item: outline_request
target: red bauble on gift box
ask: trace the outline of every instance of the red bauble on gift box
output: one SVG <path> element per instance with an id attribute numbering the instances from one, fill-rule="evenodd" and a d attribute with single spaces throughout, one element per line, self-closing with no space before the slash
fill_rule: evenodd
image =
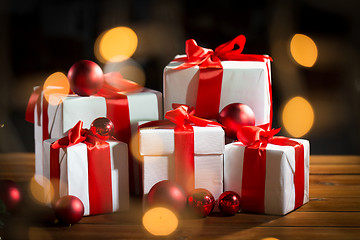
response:
<path id="1" fill-rule="evenodd" d="M 83 60 L 73 64 L 69 71 L 67 76 L 70 84 L 71 89 L 77 94 L 81 96 L 89 96 L 95 94 L 102 88 L 104 83 L 104 79 L 103 72 L 99 65 L 91 61 L 87 60 Z"/>
<path id="2" fill-rule="evenodd" d="M 235 139 L 237 138 L 237 133 L 240 128 L 244 126 L 254 126 L 255 124 L 255 116 L 253 110 L 248 106 L 244 104 L 240 103 L 232 103 L 223 108 L 218 117 L 218 122 L 222 124 L 225 128 L 224 128 L 226 136 L 230 138 Z"/>
<path id="3" fill-rule="evenodd" d="M 110 139 L 113 135 L 114 131 L 114 124 L 108 118 L 102 117 L 98 117 L 100 118 L 97 118 L 92 122 L 90 126 L 90 130 L 91 134 L 102 140 L 106 140 Z"/>

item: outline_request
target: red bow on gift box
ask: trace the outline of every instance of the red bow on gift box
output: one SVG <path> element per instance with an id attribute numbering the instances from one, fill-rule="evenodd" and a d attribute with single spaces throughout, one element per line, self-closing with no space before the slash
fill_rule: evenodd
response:
<path id="1" fill-rule="evenodd" d="M 271 144 L 285 146 L 292 146 L 295 150 L 295 170 L 294 174 L 295 196 L 295 208 L 299 207 L 303 204 L 305 179 L 304 172 L 304 146 L 300 143 L 285 137 L 274 137 L 280 130 L 280 128 L 276 129 L 268 130 L 269 124 L 258 126 L 245 126 L 240 128 L 237 134 L 238 139 L 246 146 L 244 154 L 242 180 L 241 197 L 242 195 L 242 211 L 257 212 L 264 213 L 265 186 L 266 170 L 266 148 L 267 144 Z"/>
<path id="2" fill-rule="evenodd" d="M 52 143 L 50 149 L 50 178 L 53 184 L 55 192 L 54 200 L 56 201 L 59 197 L 59 184 L 60 174 L 59 151 L 62 148 L 67 148 L 80 143 L 85 143 L 87 147 L 88 173 L 88 177 L 90 212 L 91 215 L 96 214 L 111 212 L 113 208 L 112 195 L 111 159 L 110 154 L 110 147 L 108 143 L 90 134 L 89 129 L 83 129 L 83 122 L 79 121 L 73 128 L 68 131 L 68 136 L 59 139 Z"/>
<path id="3" fill-rule="evenodd" d="M 194 166 L 194 131 L 193 126 L 198 126 L 202 127 L 211 126 L 223 126 L 216 122 L 194 116 L 195 112 L 195 109 L 185 105 L 173 104 L 174 110 L 169 111 L 164 115 L 167 120 L 159 121 L 154 121 L 146 123 L 141 125 L 140 128 L 163 126 L 168 126 L 170 121 L 176 125 L 174 129 L 174 150 L 175 172 L 175 180 L 185 191 L 187 193 L 194 189 L 195 185 Z"/>
<path id="4" fill-rule="evenodd" d="M 173 60 L 184 62 L 175 68 L 177 70 L 190 68 L 198 65 L 200 69 L 199 78 L 199 82 L 196 103 L 197 116 L 209 119 L 216 119 L 218 115 L 220 104 L 221 93 L 223 73 L 223 67 L 220 61 L 256 61 L 267 62 L 267 60 L 273 60 L 268 56 L 264 55 L 246 54 L 242 54 L 246 40 L 245 35 L 240 35 L 232 40 L 217 47 L 214 51 L 210 49 L 199 47 L 193 38 L 186 41 L 186 57 L 180 57 Z M 270 71 L 268 64 L 266 63 L 268 74 L 270 101 L 272 101 L 271 96 Z M 272 110 L 270 110 L 270 124 L 271 126 Z M 236 45 L 239 48 L 235 49 Z"/>

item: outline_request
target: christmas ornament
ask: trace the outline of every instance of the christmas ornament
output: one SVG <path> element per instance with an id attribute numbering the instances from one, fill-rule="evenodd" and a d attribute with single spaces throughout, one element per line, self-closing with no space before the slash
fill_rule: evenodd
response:
<path id="1" fill-rule="evenodd" d="M 80 221 L 84 213 L 84 206 L 82 202 L 79 198 L 76 197 L 71 195 L 67 195 L 57 200 L 54 207 L 56 217 L 62 222 L 66 224 L 72 224 L 76 223 Z"/>
<path id="2" fill-rule="evenodd" d="M 92 134 L 93 135 L 103 140 L 107 140 L 113 136 L 114 130 L 114 126 L 112 122 L 112 121 L 107 118 L 103 117 L 99 117 L 92 122 L 90 127 L 90 131 Z"/>
<path id="3" fill-rule="evenodd" d="M 209 215 L 213 209 L 215 204 L 215 200 L 211 192 L 205 189 L 201 188 L 197 189 L 192 190 L 190 193 L 187 200 L 190 207 L 193 211 L 195 213 L 200 216 L 204 217 Z"/>
<path id="4" fill-rule="evenodd" d="M 3 203 L 8 211 L 10 211 L 14 210 L 21 200 L 21 193 L 17 185 L 13 181 L 9 180 L 1 180 L 0 183 L 0 198 Z"/>
<path id="5" fill-rule="evenodd" d="M 240 205 L 241 201 L 240 196 L 236 193 L 232 191 L 227 191 L 223 193 L 222 193 L 219 198 L 219 208 L 222 213 L 229 215 L 233 215 L 237 213 L 240 209 Z"/>
<path id="6" fill-rule="evenodd" d="M 70 68 L 67 76 L 70 84 L 71 89 L 77 94 L 81 96 L 89 96 L 97 93 L 102 87 L 104 83 L 104 79 L 103 72 L 99 65 L 91 61 L 87 60 L 82 60 L 72 65 L 72 67 Z"/>
<path id="7" fill-rule="evenodd" d="M 183 189 L 177 184 L 171 181 L 167 180 L 163 180 L 155 184 L 150 190 L 147 197 L 147 203 L 150 208 L 155 207 L 163 207 L 168 208 L 175 211 L 179 213 L 185 208 L 186 204 L 186 195 Z"/>
<path id="8" fill-rule="evenodd" d="M 223 108 L 219 114 L 218 118 L 218 122 L 225 126 L 225 133 L 227 137 L 234 139 L 236 139 L 238 129 L 243 126 L 254 126 L 255 124 L 255 117 L 254 113 L 250 107 L 244 104 L 238 103 L 232 103 Z"/>

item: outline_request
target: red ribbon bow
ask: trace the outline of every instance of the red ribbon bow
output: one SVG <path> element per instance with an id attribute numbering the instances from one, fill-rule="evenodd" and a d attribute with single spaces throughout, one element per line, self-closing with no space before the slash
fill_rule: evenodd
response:
<path id="1" fill-rule="evenodd" d="M 208 125 L 213 125 L 222 126 L 222 125 L 216 122 L 201 118 L 194 116 L 195 112 L 195 109 L 186 105 L 177 104 L 173 104 L 173 110 L 168 111 L 165 115 L 165 118 L 174 123 L 179 127 L 186 129 L 187 128 L 192 128 L 191 125 L 199 126 L 204 127 Z"/>
<path id="2" fill-rule="evenodd" d="M 225 61 L 229 60 L 236 61 L 265 61 L 265 59 L 271 59 L 270 57 L 262 55 L 248 54 L 242 54 L 246 40 L 245 35 L 240 35 L 236 37 L 236 38 L 218 46 L 214 51 L 210 49 L 205 48 L 198 46 L 194 39 L 190 39 L 186 41 L 186 57 L 180 58 L 175 59 L 175 61 L 185 61 L 175 69 L 184 69 L 199 65 L 201 69 L 208 68 L 222 68 L 221 61 Z M 234 48 L 238 46 L 237 50 Z"/>
<path id="3" fill-rule="evenodd" d="M 90 134 L 88 129 L 82 129 L 83 123 L 84 122 L 80 121 L 71 129 L 70 129 L 67 136 L 60 139 L 51 144 L 50 153 L 50 179 L 52 180 L 55 191 L 55 195 L 54 200 L 56 201 L 59 197 L 59 184 L 60 174 L 59 153 L 59 149 L 70 147 L 79 143 L 85 143 L 87 147 L 88 167 L 88 177 L 90 212 L 91 215 L 96 214 L 112 212 L 113 207 L 112 198 L 111 161 L 110 152 L 110 148 L 108 143 Z"/>
<path id="4" fill-rule="evenodd" d="M 272 60 L 269 56 L 250 54 L 242 54 L 246 40 L 245 36 L 240 35 L 232 40 L 217 47 L 215 51 L 198 46 L 194 39 L 186 40 L 186 57 L 177 58 L 173 61 L 180 61 L 184 62 L 174 69 L 180 70 L 197 66 L 200 68 L 198 89 L 196 103 L 197 116 L 209 119 L 216 119 L 219 111 L 221 94 L 223 71 L 223 67 L 220 61 L 260 61 L 264 62 L 268 59 Z M 269 88 L 270 88 L 270 75 L 269 78 Z M 268 73 L 269 71 L 269 67 L 267 63 Z M 236 45 L 239 48 L 235 49 Z M 270 94 L 270 102 L 271 100 L 271 95 Z M 271 89 L 269 90 L 271 94 Z"/>
<path id="5" fill-rule="evenodd" d="M 276 129 L 268 130 L 269 124 L 263 124 L 265 125 L 253 126 L 244 126 L 239 129 L 237 134 L 238 140 L 239 140 L 243 143 L 248 146 L 253 145 L 259 146 L 262 145 L 269 143 L 273 138 L 281 129 L 281 128 Z"/>

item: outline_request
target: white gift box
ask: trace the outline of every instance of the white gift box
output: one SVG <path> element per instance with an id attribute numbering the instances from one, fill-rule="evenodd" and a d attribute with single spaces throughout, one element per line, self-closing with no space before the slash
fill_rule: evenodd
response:
<path id="1" fill-rule="evenodd" d="M 242 103 L 247 105 L 254 111 L 255 117 L 255 125 L 261 125 L 270 122 L 271 100 L 270 94 L 271 82 L 269 82 L 269 76 L 271 80 L 270 60 L 266 58 L 265 62 L 257 61 L 222 61 L 223 70 L 223 74 L 219 112 L 227 105 L 233 103 Z M 175 70 L 182 62 L 172 61 L 164 68 L 164 113 L 172 109 L 172 103 L 185 104 L 192 107 L 196 107 L 196 102 L 198 89 L 199 75 L 199 66 L 189 68 L 180 70 Z M 175 58 L 183 57 L 186 55 L 179 55 Z"/>
<path id="2" fill-rule="evenodd" d="M 78 143 L 78 144 L 65 148 L 61 148 L 59 151 L 60 177 L 59 182 L 59 197 L 70 195 L 78 197 L 84 203 L 84 216 L 89 215 L 90 213 L 89 191 L 88 166 L 87 147 L 85 143 Z M 128 165 L 128 151 L 127 144 L 122 142 L 109 140 L 108 142 L 110 146 L 111 170 L 112 202 L 113 206 L 112 207 L 113 212 L 118 211 L 124 211 L 129 209 L 129 188 Z M 44 163 L 44 177 L 50 179 L 50 145 L 58 139 L 48 139 L 43 142 Z M 46 185 L 44 189 L 49 189 Z M 100 162 L 103 159 L 99 159 Z"/>
<path id="3" fill-rule="evenodd" d="M 224 142 L 224 132 L 222 128 L 217 126 L 203 127 L 193 126 L 194 132 L 194 160 L 195 188 L 204 188 L 208 190 L 213 194 L 217 199 L 223 191 L 223 164 Z M 154 184 L 163 180 L 175 180 L 174 143 L 174 129 L 167 127 L 148 127 L 139 129 L 139 143 L 140 153 L 143 158 L 143 180 L 144 194 L 147 194 Z"/>
<path id="4" fill-rule="evenodd" d="M 89 128 L 94 119 L 107 116 L 107 109 L 105 97 L 95 96 L 84 97 L 73 94 L 69 95 L 52 94 L 49 100 L 52 103 L 59 103 L 57 104 L 48 104 L 48 130 L 50 138 L 59 138 L 65 136 L 69 130 L 80 120 L 84 123 L 84 128 Z M 144 88 L 142 92 L 128 93 L 121 93 L 127 96 L 129 111 L 130 126 L 132 135 L 137 133 L 137 123 L 141 120 L 150 120 L 148 121 L 159 120 L 162 116 L 162 95 L 160 92 Z M 40 117 L 40 122 L 38 125 L 37 108 L 37 104 L 35 107 L 35 122 L 34 126 L 35 144 L 35 173 L 39 176 L 43 176 L 42 155 L 42 123 L 42 117 Z M 140 191 L 139 186 L 140 176 L 136 176 L 135 181 L 136 192 Z M 133 169 L 138 169 L 139 167 L 137 161 L 133 161 Z M 37 181 L 42 185 L 42 181 L 40 177 Z M 40 96 L 42 101 L 43 91 Z M 41 107 L 43 106 L 41 102 Z"/>
<path id="5" fill-rule="evenodd" d="M 264 207 L 264 214 L 284 215 L 295 209 L 295 192 L 294 175 L 296 170 L 295 167 L 295 151 L 293 146 L 283 146 L 271 144 L 267 144 L 266 151 L 266 165 L 265 184 Z M 241 196 L 242 186 L 242 181 L 243 173 L 247 169 L 243 169 L 245 146 L 240 142 L 236 142 L 225 145 L 224 164 L 224 191 L 234 191 Z M 309 161 L 310 149 L 309 141 L 301 139 L 290 139 L 302 144 L 304 148 L 304 192 L 303 205 L 309 201 Z"/>

